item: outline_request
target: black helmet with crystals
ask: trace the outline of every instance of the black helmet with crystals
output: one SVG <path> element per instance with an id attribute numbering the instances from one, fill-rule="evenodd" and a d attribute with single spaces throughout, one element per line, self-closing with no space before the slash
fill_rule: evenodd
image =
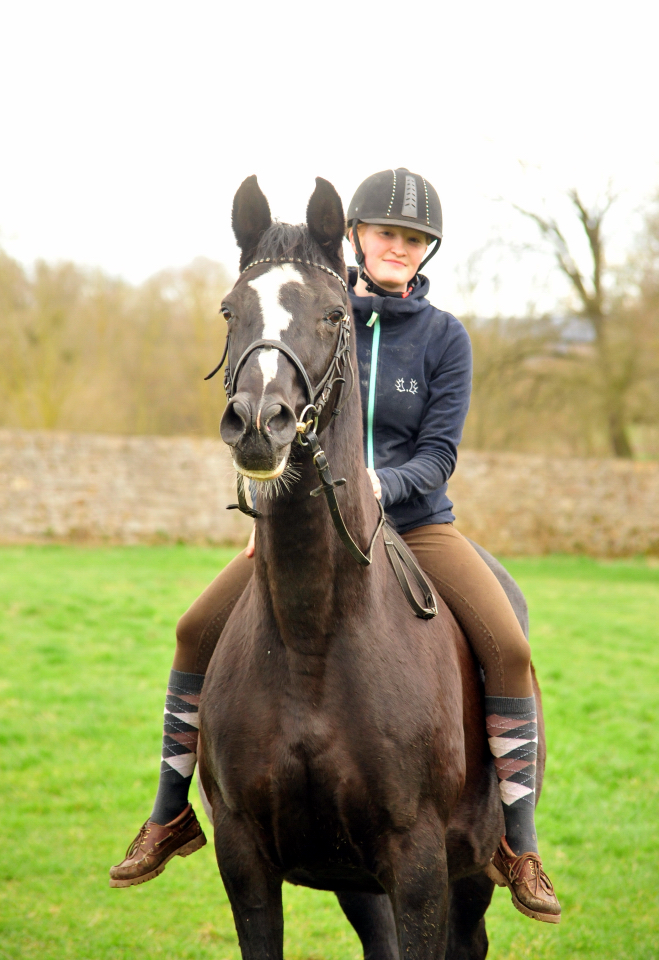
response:
<path id="1" fill-rule="evenodd" d="M 436 242 L 420 266 L 420 270 L 439 249 L 443 234 L 443 225 L 441 205 L 436 189 L 421 175 L 410 172 L 406 167 L 378 172 L 370 176 L 359 185 L 351 201 L 346 216 L 348 232 L 359 223 L 376 224 L 386 224 L 418 230 L 434 238 Z M 360 274 L 365 280 L 368 288 L 375 292 L 376 283 L 364 273 L 364 257 L 359 240 L 358 231 L 353 229 L 353 238 L 357 251 L 356 257 Z"/>

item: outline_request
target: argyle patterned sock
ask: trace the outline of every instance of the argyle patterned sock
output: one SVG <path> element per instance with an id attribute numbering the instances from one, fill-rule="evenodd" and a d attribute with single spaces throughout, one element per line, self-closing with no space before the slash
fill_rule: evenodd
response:
<path id="1" fill-rule="evenodd" d="M 187 807 L 189 787 L 196 763 L 198 734 L 198 707 L 205 675 L 193 674 L 172 670 L 170 674 L 164 714 L 164 732 L 159 786 L 151 819 L 159 824 L 164 825 L 177 817 Z"/>
<path id="2" fill-rule="evenodd" d="M 504 815 L 507 841 L 516 856 L 528 852 L 538 852 L 534 820 L 535 804 L 535 784 L 537 749 L 537 721 L 535 697 L 513 698 L 485 696 L 485 701 L 488 742 L 495 761 Z"/>

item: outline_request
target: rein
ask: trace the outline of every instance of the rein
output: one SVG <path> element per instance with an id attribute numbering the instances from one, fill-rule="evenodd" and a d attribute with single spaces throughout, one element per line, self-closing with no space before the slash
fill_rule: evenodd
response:
<path id="1" fill-rule="evenodd" d="M 371 565 L 374 545 L 380 531 L 384 529 L 384 542 L 387 554 L 402 590 L 415 615 L 426 620 L 437 615 L 436 601 L 429 583 L 406 545 L 386 522 L 382 503 L 378 501 L 380 517 L 366 553 L 362 551 L 350 534 L 343 518 L 335 492 L 336 488 L 345 484 L 347 480 L 340 478 L 334 481 L 327 459 L 316 434 L 319 418 L 336 384 L 341 383 L 339 396 L 332 413 L 332 418 L 339 415 L 353 392 L 355 380 L 350 353 L 350 338 L 351 322 L 346 309 L 340 328 L 337 344 L 325 374 L 314 388 L 302 363 L 293 350 L 281 341 L 265 340 L 254 341 L 243 351 L 232 372 L 229 357 L 230 337 L 228 333 L 222 358 L 215 368 L 204 379 L 209 380 L 219 371 L 225 361 L 224 384 L 227 400 L 231 399 L 235 393 L 236 379 L 247 358 L 255 351 L 262 348 L 275 349 L 284 354 L 297 370 L 304 384 L 307 402 L 296 425 L 298 443 L 304 448 L 309 448 L 321 485 L 310 492 L 311 496 L 325 495 L 336 532 L 351 555 L 361 566 Z M 265 258 L 247 265 L 240 273 L 265 263 L 298 263 L 320 269 L 338 279 L 347 295 L 347 285 L 340 275 L 324 265 L 297 258 Z M 229 505 L 226 509 L 237 509 L 256 520 L 263 515 L 247 503 L 242 474 L 238 473 L 237 480 L 238 503 Z M 415 597 L 404 568 L 410 572 L 424 596 L 424 607 Z M 350 388 L 344 398 L 346 366 L 350 373 Z"/>

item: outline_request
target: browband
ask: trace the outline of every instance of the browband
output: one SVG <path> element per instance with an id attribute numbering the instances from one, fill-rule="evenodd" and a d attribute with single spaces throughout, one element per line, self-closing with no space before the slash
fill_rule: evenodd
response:
<path id="1" fill-rule="evenodd" d="M 250 263 L 243 268 L 241 275 L 251 268 L 267 263 L 277 264 L 280 263 L 297 263 L 318 268 L 332 276 L 340 282 L 347 294 L 348 288 L 346 282 L 339 274 L 326 266 L 312 261 L 289 257 L 271 258 L 267 257 Z"/>

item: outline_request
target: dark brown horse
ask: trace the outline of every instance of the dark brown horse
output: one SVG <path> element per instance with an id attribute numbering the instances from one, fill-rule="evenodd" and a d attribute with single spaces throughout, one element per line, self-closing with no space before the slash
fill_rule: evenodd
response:
<path id="1" fill-rule="evenodd" d="M 301 411 L 333 362 L 348 305 L 342 251 L 343 209 L 334 188 L 320 178 L 309 202 L 306 228 L 272 223 L 267 202 L 253 176 L 243 183 L 234 200 L 233 224 L 244 271 L 223 304 L 230 331 L 230 399 L 220 427 L 240 473 L 261 482 L 254 577 L 228 621 L 210 665 L 201 702 L 200 775 L 212 808 L 218 864 L 233 910 L 243 959 L 283 958 L 282 882 L 335 891 L 370 960 L 482 959 L 488 953 L 484 917 L 494 886 L 483 872 L 504 828 L 496 777 L 486 740 L 480 670 L 456 621 L 441 602 L 435 619 L 418 619 L 405 602 L 379 535 L 374 542 L 372 565 L 356 564 L 338 537 L 324 497 L 310 496 L 319 479 L 309 451 L 295 441 Z M 365 552 L 379 521 L 379 510 L 363 461 L 360 392 L 331 380 L 316 430 L 334 475 L 347 480 L 337 494 L 348 531 Z M 283 345 L 253 347 L 261 339 Z M 541 746 L 538 773 L 541 782 L 543 750 Z"/>

